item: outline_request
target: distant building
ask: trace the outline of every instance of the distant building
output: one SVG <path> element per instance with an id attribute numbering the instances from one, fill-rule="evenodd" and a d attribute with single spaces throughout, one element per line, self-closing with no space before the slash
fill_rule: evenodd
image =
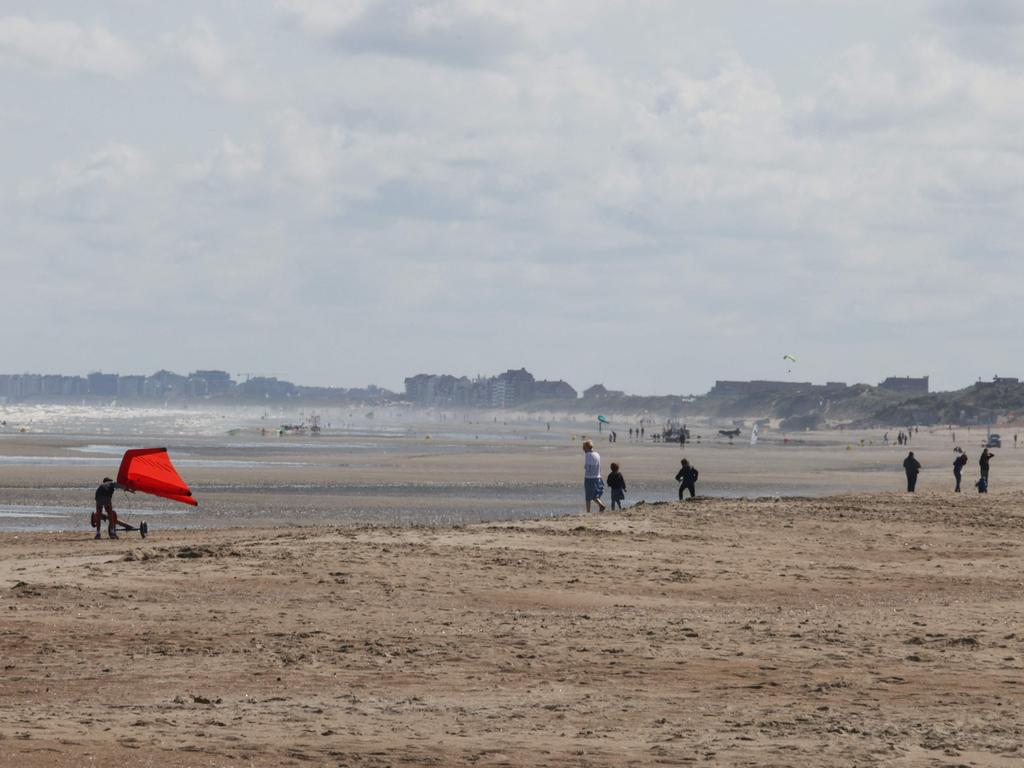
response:
<path id="1" fill-rule="evenodd" d="M 57 374 L 51 375 L 43 375 L 41 385 L 41 394 L 48 396 L 55 396 L 59 397 L 63 395 L 64 376 Z"/>
<path id="2" fill-rule="evenodd" d="M 297 388 L 292 382 L 280 380 L 274 377 L 257 377 L 250 378 L 237 386 L 237 392 L 246 398 L 259 399 L 290 398 L 296 396 Z"/>
<path id="3" fill-rule="evenodd" d="M 889 377 L 880 383 L 877 388 L 904 394 L 928 394 L 929 390 L 929 376 L 922 377 Z"/>
<path id="4" fill-rule="evenodd" d="M 147 377 L 142 375 L 129 375 L 127 376 L 120 376 L 117 383 L 117 393 L 118 397 L 133 399 L 139 399 L 146 396 L 146 387 Z"/>
<path id="5" fill-rule="evenodd" d="M 510 369 L 495 378 L 491 392 L 491 403 L 492 407 L 512 408 L 534 399 L 534 393 L 535 377 L 523 368 L 516 370 Z"/>
<path id="6" fill-rule="evenodd" d="M 405 379 L 405 400 L 423 407 L 483 407 L 507 408 L 516 407 L 541 397 L 554 398 L 576 397 L 575 390 L 564 382 L 537 382 L 531 373 L 524 368 L 509 370 L 495 377 L 478 377 L 472 380 L 466 377 L 456 377 L 451 375 L 419 374 Z"/>
<path id="7" fill-rule="evenodd" d="M 534 400 L 577 399 L 578 393 L 573 387 L 563 380 L 555 381 L 543 380 L 539 380 L 534 383 Z"/>
<path id="8" fill-rule="evenodd" d="M 85 377 L 56 374 L 0 374 L 0 402 L 89 398 L 130 401 L 157 400 L 166 402 L 217 396 L 227 400 L 236 395 L 250 400 L 256 397 L 266 400 L 312 397 L 324 401 L 386 402 L 395 399 L 394 393 L 371 385 L 363 389 L 349 390 L 331 387 L 303 387 L 273 378 L 252 378 L 249 386 L 241 390 L 226 371 L 201 370 L 185 376 L 161 369 L 150 376 L 109 374 L 94 372 Z M 457 384 L 455 391 L 460 398 L 469 399 L 477 384 L 464 377 L 458 380 L 447 377 Z"/>
<path id="9" fill-rule="evenodd" d="M 496 377 L 489 377 L 477 376 L 471 383 L 468 404 L 473 407 L 490 407 L 493 392 L 496 380 Z"/>
<path id="10" fill-rule="evenodd" d="M 998 385 L 1016 385 L 1020 383 L 1018 377 L 1006 377 L 994 376 L 991 382 L 984 382 L 979 380 L 976 384 L 977 387 L 994 387 Z"/>
<path id="11" fill-rule="evenodd" d="M 116 397 L 117 394 L 118 374 L 106 374 L 99 372 L 94 372 L 87 375 L 88 388 L 89 394 L 95 396 L 104 396 Z"/>
<path id="12" fill-rule="evenodd" d="M 419 405 L 426 405 L 432 395 L 433 387 L 432 380 L 436 377 L 429 374 L 418 374 L 404 379 L 405 393 L 405 399 L 410 402 Z"/>
<path id="13" fill-rule="evenodd" d="M 146 381 L 146 397 L 166 400 L 184 397 L 188 394 L 188 377 L 163 369 L 148 377 Z"/>
<path id="14" fill-rule="evenodd" d="M 197 381 L 194 390 L 198 396 L 218 396 L 227 394 L 234 388 L 235 383 L 227 372 L 218 370 L 198 370 L 188 376 L 190 380 Z M 204 382 L 198 386 L 198 381 Z"/>
<path id="15" fill-rule="evenodd" d="M 0 381 L 0 394 L 13 399 L 37 396 L 43 394 L 43 385 L 44 377 L 37 374 L 14 374 L 4 376 Z"/>
<path id="16" fill-rule="evenodd" d="M 405 379 L 405 399 L 422 407 L 441 406 L 464 406 L 473 404 L 473 394 L 474 384 L 466 377 L 457 377 L 449 375 L 420 374 Z"/>
<path id="17" fill-rule="evenodd" d="M 88 394 L 88 382 L 86 378 L 81 376 L 62 376 L 62 396 L 79 396 Z"/>

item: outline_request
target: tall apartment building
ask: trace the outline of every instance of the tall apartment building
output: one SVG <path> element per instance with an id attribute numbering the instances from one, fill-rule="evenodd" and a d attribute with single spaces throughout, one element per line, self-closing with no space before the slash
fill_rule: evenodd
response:
<path id="1" fill-rule="evenodd" d="M 512 408 L 534 399 L 534 393 L 535 377 L 523 368 L 516 370 L 510 369 L 496 377 L 491 392 L 491 407 Z"/>
<path id="2" fill-rule="evenodd" d="M 89 395 L 94 395 L 115 397 L 117 393 L 118 374 L 106 374 L 99 372 L 94 372 L 87 375 Z"/>
<path id="3" fill-rule="evenodd" d="M 229 393 L 235 385 L 228 372 L 217 370 L 198 370 L 188 376 L 192 380 L 202 381 L 202 385 L 197 384 L 194 388 L 198 396 L 216 396 Z"/>

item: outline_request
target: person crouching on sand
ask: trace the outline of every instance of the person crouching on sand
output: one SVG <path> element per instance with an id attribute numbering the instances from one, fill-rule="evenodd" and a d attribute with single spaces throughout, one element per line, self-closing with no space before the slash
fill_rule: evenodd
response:
<path id="1" fill-rule="evenodd" d="M 624 478 L 617 463 L 614 462 L 610 464 L 611 471 L 607 478 L 606 484 L 611 490 L 611 510 L 622 509 L 622 503 L 626 490 L 626 486 Z"/>
<path id="2" fill-rule="evenodd" d="M 96 510 L 92 517 L 92 527 L 96 528 L 95 539 L 101 539 L 101 528 L 104 517 L 108 520 L 108 537 L 114 539 L 119 538 L 116 531 L 117 525 L 117 515 L 112 506 L 113 495 L 116 490 L 123 487 L 108 477 L 105 477 L 95 493 Z"/>
<path id="3" fill-rule="evenodd" d="M 585 456 L 584 465 L 584 488 L 587 513 L 591 512 L 591 502 L 595 502 L 602 512 L 607 508 L 600 499 L 604 491 L 604 485 L 601 475 L 600 454 L 593 450 L 593 443 L 589 440 L 585 440 L 582 445 Z"/>
<path id="4" fill-rule="evenodd" d="M 695 486 L 699 473 L 697 469 L 690 464 L 686 458 L 681 460 L 681 468 L 676 474 L 675 479 L 680 482 L 678 494 L 681 502 L 684 497 L 684 491 L 688 489 L 691 499 L 695 497 Z"/>

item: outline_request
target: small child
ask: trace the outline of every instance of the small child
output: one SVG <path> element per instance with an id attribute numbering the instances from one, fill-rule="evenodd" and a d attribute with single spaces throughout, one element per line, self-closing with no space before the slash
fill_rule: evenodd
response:
<path id="1" fill-rule="evenodd" d="M 684 498 L 684 491 L 688 490 L 691 499 L 695 497 L 695 484 L 698 478 L 699 473 L 696 467 L 692 466 L 687 459 L 681 459 L 681 467 L 675 477 L 680 484 L 678 492 L 678 497 L 681 502 Z"/>
<path id="2" fill-rule="evenodd" d="M 611 490 L 611 508 L 614 510 L 618 505 L 618 509 L 622 510 L 622 503 L 626 490 L 625 480 L 622 474 L 619 470 L 619 465 L 613 462 L 611 465 L 611 471 L 607 478 L 606 484 Z"/>

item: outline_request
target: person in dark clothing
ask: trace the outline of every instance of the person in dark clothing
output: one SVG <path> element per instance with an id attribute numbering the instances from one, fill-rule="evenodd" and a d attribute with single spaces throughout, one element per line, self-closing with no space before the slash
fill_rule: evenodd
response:
<path id="1" fill-rule="evenodd" d="M 989 477 L 990 461 L 994 456 L 987 448 L 984 448 L 979 460 L 980 475 L 986 482 L 986 488 L 987 486 Z"/>
<path id="2" fill-rule="evenodd" d="M 105 477 L 95 493 L 96 510 L 92 517 L 92 527 L 96 528 L 95 538 L 100 540 L 102 522 L 105 517 L 108 522 L 108 537 L 117 540 L 117 515 L 112 506 L 112 499 L 116 490 L 123 487 L 110 478 Z"/>
<path id="3" fill-rule="evenodd" d="M 914 456 L 913 451 L 910 451 L 904 461 L 903 466 L 905 470 L 907 479 L 907 492 L 915 492 L 917 478 L 921 468 L 921 464 Z"/>
<path id="4" fill-rule="evenodd" d="M 626 486 L 625 481 L 618 464 L 613 462 L 610 466 L 611 471 L 606 480 L 606 484 L 611 490 L 611 509 L 622 509 L 622 503 L 626 490 Z"/>
<path id="5" fill-rule="evenodd" d="M 688 490 L 691 498 L 695 498 L 695 484 L 698 478 L 699 472 L 695 467 L 691 466 L 687 459 L 681 459 L 681 468 L 677 473 L 675 478 L 680 484 L 678 494 L 679 500 L 683 500 L 684 496 L 684 491 Z"/>
<path id="6" fill-rule="evenodd" d="M 956 483 L 955 490 L 957 493 L 961 492 L 961 479 L 962 471 L 968 460 L 966 453 L 962 453 L 954 460 L 953 467 L 953 471 Z"/>

